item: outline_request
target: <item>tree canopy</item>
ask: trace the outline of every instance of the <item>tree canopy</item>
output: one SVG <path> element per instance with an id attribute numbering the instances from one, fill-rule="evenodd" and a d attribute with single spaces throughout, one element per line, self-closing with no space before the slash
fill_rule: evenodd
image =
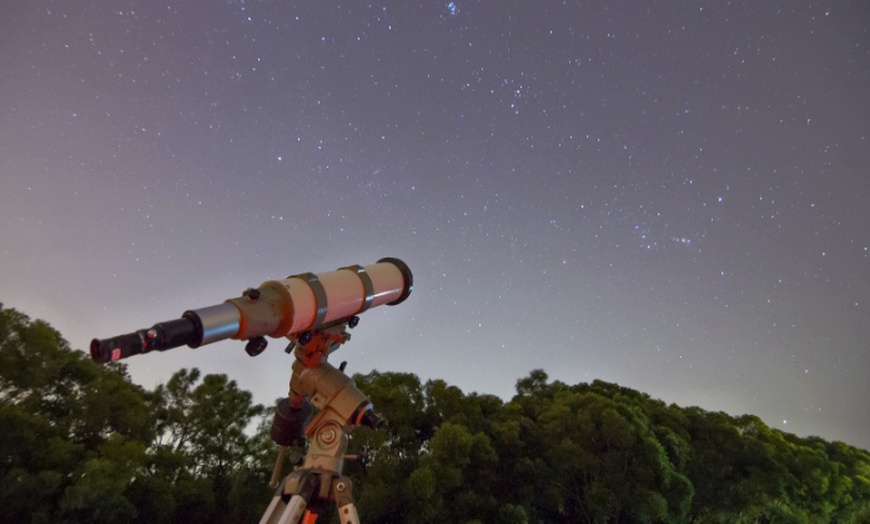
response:
<path id="1" fill-rule="evenodd" d="M 433 522 L 552 523 L 681 522 L 704 523 L 747 522 L 870 522 L 870 453 L 842 443 L 794 436 L 768 427 L 758 418 L 666 404 L 634 390 L 602 381 L 569 385 L 550 379 L 541 369 L 517 381 L 515 396 L 509 402 L 490 395 L 468 394 L 440 380 L 421 381 L 414 374 L 374 372 L 353 377 L 387 421 L 376 431 L 358 427 L 351 436 L 350 453 L 368 448 L 369 466 L 348 462 L 344 471 L 352 477 L 361 520 L 370 523 Z M 202 375 L 198 369 L 181 369 L 151 392 L 132 383 L 122 364 L 97 366 L 82 352 L 74 351 L 52 326 L 0 305 L 0 522 L 241 522 L 258 520 L 273 494 L 266 484 L 275 452 L 268 435 L 273 410 L 258 404 L 227 375 Z"/>

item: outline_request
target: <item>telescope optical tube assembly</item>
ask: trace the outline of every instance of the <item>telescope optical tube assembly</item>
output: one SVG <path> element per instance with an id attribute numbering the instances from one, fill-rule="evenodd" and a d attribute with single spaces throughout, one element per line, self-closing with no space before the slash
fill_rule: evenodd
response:
<path id="1" fill-rule="evenodd" d="M 266 336 L 275 338 L 294 335 L 344 321 L 380 305 L 398 305 L 409 296 L 413 288 L 413 275 L 405 262 L 395 258 L 383 258 L 376 263 L 363 266 L 355 265 L 320 274 L 307 273 L 290 276 L 285 279 L 264 282 L 259 288 L 246 291 L 242 297 L 230 299 L 221 304 L 184 312 L 181 318 L 156 324 L 150 328 L 106 339 L 93 339 L 90 346 L 91 358 L 101 364 L 156 350 L 162 351 L 186 344 L 193 348 L 230 338 L 245 340 Z"/>

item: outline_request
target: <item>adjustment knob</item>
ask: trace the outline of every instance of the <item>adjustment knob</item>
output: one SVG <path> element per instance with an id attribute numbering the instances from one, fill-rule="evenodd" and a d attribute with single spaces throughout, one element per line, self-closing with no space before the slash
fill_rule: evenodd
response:
<path id="1" fill-rule="evenodd" d="M 246 353 L 252 357 L 258 356 L 260 354 L 267 348 L 268 342 L 263 336 L 257 336 L 259 337 L 254 337 L 249 340 L 245 347 Z"/>

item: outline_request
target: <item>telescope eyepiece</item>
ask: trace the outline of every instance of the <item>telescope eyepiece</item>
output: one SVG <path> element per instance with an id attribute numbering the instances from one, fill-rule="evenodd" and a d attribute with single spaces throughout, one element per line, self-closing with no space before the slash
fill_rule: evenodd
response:
<path id="1" fill-rule="evenodd" d="M 141 334 L 145 330 L 123 335 L 121 335 L 107 339 L 92 339 L 90 346 L 90 352 L 92 360 L 98 363 L 104 363 L 117 360 L 138 354 L 143 353 L 145 345 Z"/>
<path id="2" fill-rule="evenodd" d="M 143 329 L 135 332 L 106 339 L 93 339 L 90 346 L 91 359 L 99 363 L 105 363 L 156 350 L 162 351 L 186 344 L 192 344 L 198 342 L 201 337 L 201 331 L 192 319 L 184 317 L 179 319 L 163 322 L 156 324 L 149 329 Z"/>

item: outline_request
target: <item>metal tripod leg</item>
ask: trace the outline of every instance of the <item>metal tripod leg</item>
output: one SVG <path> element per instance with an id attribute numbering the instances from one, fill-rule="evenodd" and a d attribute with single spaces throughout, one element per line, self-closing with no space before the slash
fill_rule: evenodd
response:
<path id="1" fill-rule="evenodd" d="M 274 517 L 275 515 L 279 515 L 283 510 L 284 505 L 281 498 L 280 494 L 276 493 L 273 497 L 260 520 L 260 524 L 267 524 L 278 521 Z"/>
<path id="2" fill-rule="evenodd" d="M 260 520 L 260 524 L 297 524 L 305 516 L 301 524 L 309 524 L 316 521 L 316 514 L 307 512 L 309 502 L 314 496 L 321 503 L 327 499 L 331 499 L 335 502 L 341 524 L 360 524 L 358 513 L 352 498 L 352 483 L 349 477 L 343 476 L 338 477 L 314 473 L 310 471 L 297 471 L 287 476 L 277 490 L 270 504 Z M 285 504 L 285 497 L 292 493 L 289 501 Z M 313 508 L 318 507 L 316 502 Z"/>
<path id="3" fill-rule="evenodd" d="M 335 502 L 341 524 L 359 524 L 359 518 L 352 496 L 352 484 L 350 478 L 344 476 L 340 476 L 333 479 L 330 491 L 330 495 Z"/>
<path id="4" fill-rule="evenodd" d="M 287 475 L 275 492 L 272 500 L 260 520 L 260 524 L 296 524 L 305 512 L 309 502 L 316 491 L 318 486 L 318 479 L 316 475 L 304 470 L 298 470 Z M 291 498 L 285 503 L 287 496 Z"/>
<path id="5" fill-rule="evenodd" d="M 359 524 L 359 517 L 356 509 L 354 504 L 352 503 L 345 506 L 339 507 L 339 516 L 341 524 Z"/>
<path id="6" fill-rule="evenodd" d="M 282 495 L 279 490 L 275 495 L 261 518 L 260 524 L 295 524 L 299 522 L 307 507 L 305 499 L 299 495 L 293 495 L 287 504 L 283 503 Z"/>
<path id="7" fill-rule="evenodd" d="M 299 495 L 293 495 L 283 512 L 277 524 L 297 524 L 304 513 L 307 506 L 306 501 Z"/>

